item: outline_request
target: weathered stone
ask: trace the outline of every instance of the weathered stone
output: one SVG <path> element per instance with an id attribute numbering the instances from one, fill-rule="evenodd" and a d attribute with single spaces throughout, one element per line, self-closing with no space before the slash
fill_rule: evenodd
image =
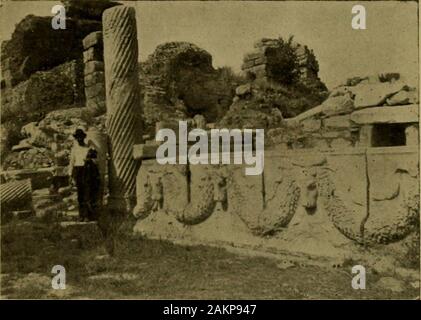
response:
<path id="1" fill-rule="evenodd" d="M 415 125 L 410 125 L 405 128 L 406 143 L 404 144 L 411 146 L 418 146 L 419 144 L 419 128 L 418 124 L 413 124 Z"/>
<path id="2" fill-rule="evenodd" d="M 251 94 L 251 90 L 252 90 L 251 84 L 245 84 L 238 87 L 237 87 L 235 91 L 237 96 L 242 97 L 247 96 L 245 95 Z"/>
<path id="3" fill-rule="evenodd" d="M 253 67 L 255 65 L 254 60 L 248 60 L 250 61 L 246 61 L 241 65 L 241 69 L 244 70 L 249 69 Z"/>
<path id="4" fill-rule="evenodd" d="M 58 194 L 64 197 L 66 197 L 70 195 L 71 195 L 72 191 L 72 187 L 70 186 L 66 186 L 68 187 L 62 187 L 58 189 Z"/>
<path id="5" fill-rule="evenodd" d="M 357 142 L 357 146 L 360 147 L 370 147 L 372 146 L 373 126 L 374 125 L 365 125 L 361 127 L 359 134 L 359 138 Z"/>
<path id="6" fill-rule="evenodd" d="M 268 60 L 266 56 L 263 56 L 259 57 L 254 60 L 254 64 L 257 65 L 259 65 L 264 64 L 268 62 Z"/>
<path id="7" fill-rule="evenodd" d="M 258 52 L 251 52 L 244 55 L 244 59 L 242 60 L 247 61 L 253 60 L 264 57 L 264 53 L 260 51 L 256 51 Z"/>
<path id="8" fill-rule="evenodd" d="M 304 112 L 300 114 L 293 118 L 285 119 L 286 120 L 292 124 L 295 123 L 302 121 L 305 119 L 321 114 L 323 106 L 321 105 L 319 105 Z"/>
<path id="9" fill-rule="evenodd" d="M 342 96 L 347 95 L 350 97 L 353 97 L 352 88 L 353 87 L 345 86 L 341 86 L 334 88 L 331 92 L 329 96 L 330 97 Z"/>
<path id="10" fill-rule="evenodd" d="M 268 74 L 266 69 L 266 65 L 257 65 L 259 66 L 254 66 L 246 70 L 248 72 L 254 73 L 257 78 L 261 78 L 267 76 Z"/>
<path id="11" fill-rule="evenodd" d="M 360 84 L 352 89 L 353 93 L 355 93 L 354 103 L 356 109 L 361 108 L 377 106 L 384 104 L 388 98 L 406 87 L 403 83 L 399 82 L 393 83 L 386 83 L 364 84 Z"/>
<path id="12" fill-rule="evenodd" d="M 105 79 L 104 72 L 102 71 L 98 71 L 85 76 L 85 86 L 87 86 L 88 87 L 98 83 L 103 83 L 105 87 Z"/>
<path id="13" fill-rule="evenodd" d="M 83 40 L 83 46 L 85 50 L 95 46 L 102 46 L 103 44 L 103 39 L 102 32 L 100 31 L 95 31 L 97 32 L 93 32 L 86 36 Z"/>
<path id="14" fill-rule="evenodd" d="M 407 106 L 385 107 L 380 107 L 372 108 L 361 110 L 356 111 L 351 114 L 351 120 L 358 124 L 390 123 L 418 123 L 418 105 L 409 105 Z"/>
<path id="15" fill-rule="evenodd" d="M 85 64 L 84 72 L 85 76 L 90 74 L 94 72 L 100 71 L 104 71 L 104 63 L 100 61 L 90 61 L 86 63 Z"/>
<path id="16" fill-rule="evenodd" d="M 145 94 L 143 110 L 146 126 L 152 132 L 156 122 L 168 118 L 174 118 L 185 119 L 196 114 L 202 114 L 209 121 L 215 121 L 224 115 L 232 102 L 235 87 L 239 85 L 233 77 L 232 73 L 228 68 L 215 69 L 212 65 L 212 56 L 206 51 L 191 43 L 185 42 L 170 42 L 159 45 L 146 61 L 141 63 L 140 77 L 141 90 Z"/>
<path id="17" fill-rule="evenodd" d="M 92 47 L 83 52 L 83 59 L 84 63 L 91 61 L 102 61 L 103 59 L 103 51 L 98 49 L 94 47 Z"/>
<path id="18" fill-rule="evenodd" d="M 27 141 L 29 140 L 25 139 L 21 141 L 20 142 L 19 144 L 12 147 L 12 151 L 20 151 L 27 150 L 32 148 L 32 145 Z"/>
<path id="19" fill-rule="evenodd" d="M 315 139 L 311 139 L 310 144 L 311 142 L 312 147 L 318 149 L 328 149 L 330 147 L 328 142 L 327 139 L 313 138 Z"/>
<path id="20" fill-rule="evenodd" d="M 90 33 L 101 29 L 101 23 L 97 21 L 79 19 L 75 20 L 71 19 L 66 19 L 66 29 L 58 32 L 51 27 L 51 17 L 40 17 L 32 15 L 28 15 L 21 21 L 17 25 L 10 41 L 7 41 L 2 47 L 2 62 L 7 58 L 9 59 L 9 68 L 11 76 L 15 83 L 23 81 L 27 79 L 33 74 L 38 71 L 45 70 L 49 70 L 62 64 L 74 60 L 79 60 L 82 56 L 83 48 L 82 43 L 82 39 Z"/>
<path id="21" fill-rule="evenodd" d="M 50 70 L 37 72 L 31 75 L 28 80 L 20 82 L 19 84 L 9 90 L 8 94 L 2 91 L 2 104 L 1 108 L 2 118 L 2 122 L 9 121 L 27 123 L 31 121 L 38 121 L 43 113 L 58 109 L 64 109 L 74 104 L 80 104 L 84 102 L 83 83 L 83 65 L 77 61 L 71 61 Z"/>
<path id="22" fill-rule="evenodd" d="M 352 99 L 348 96 L 336 96 L 334 97 L 330 97 L 322 103 L 321 108 L 321 112 L 326 115 L 330 116 L 334 115 L 345 114 L 352 112 L 354 108 L 354 104 Z"/>
<path id="23" fill-rule="evenodd" d="M 418 103 L 418 94 L 416 90 L 401 90 L 386 100 L 387 105 L 391 106 L 413 104 Z"/>
<path id="24" fill-rule="evenodd" d="M 350 119 L 350 115 L 344 115 L 342 116 L 335 116 L 323 119 L 323 126 L 327 128 L 349 128 L 351 125 Z"/>
<path id="25" fill-rule="evenodd" d="M 334 138 L 336 139 L 332 139 L 330 143 L 331 148 L 347 148 L 352 147 L 352 145 L 351 141 L 348 140 L 343 138 Z"/>
<path id="26" fill-rule="evenodd" d="M 86 105 L 87 109 L 91 111 L 93 115 L 101 115 L 105 113 L 106 111 L 106 102 L 104 101 L 105 97 L 106 96 L 100 96 L 102 97 L 97 97 L 89 99 L 88 100 L 86 103 Z"/>
<path id="27" fill-rule="evenodd" d="M 302 128 L 304 132 L 312 132 L 320 130 L 321 126 L 321 120 L 317 119 L 306 119 L 301 122 Z"/>
<path id="28" fill-rule="evenodd" d="M 324 130 L 321 134 L 322 137 L 325 138 L 331 139 L 336 138 L 348 138 L 350 137 L 350 133 L 349 130 Z"/>
<path id="29" fill-rule="evenodd" d="M 103 97 L 104 100 L 105 96 L 105 84 L 103 83 L 97 83 L 93 85 L 85 88 L 85 92 L 87 99 L 90 99 L 97 96 Z"/>

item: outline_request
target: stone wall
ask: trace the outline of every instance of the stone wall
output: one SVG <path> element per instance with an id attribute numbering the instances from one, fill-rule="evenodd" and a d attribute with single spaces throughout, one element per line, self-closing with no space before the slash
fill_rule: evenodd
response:
<path id="1" fill-rule="evenodd" d="M 84 65 L 84 78 L 86 102 L 86 107 L 91 110 L 94 115 L 104 114 L 106 110 L 105 95 L 105 86 L 104 65 L 102 32 L 98 31 L 88 35 L 83 41 L 84 51 L 83 55 Z"/>
<path id="2" fill-rule="evenodd" d="M 313 52 L 308 47 L 292 41 L 290 43 L 281 39 L 269 39 L 265 38 L 256 42 L 254 46 L 254 51 L 247 53 L 244 57 L 243 63 L 241 68 L 245 74 L 250 73 L 259 79 L 264 79 L 270 81 L 279 82 L 277 68 L 282 59 L 293 59 L 291 66 L 292 69 L 287 71 L 297 75 L 298 81 L 306 85 L 318 87 L 325 87 L 318 78 L 319 66 L 317 60 Z M 285 52 L 290 48 L 291 52 Z"/>
<path id="3" fill-rule="evenodd" d="M 11 87 L 27 79 L 35 72 L 48 70 L 66 62 L 74 60 L 82 60 L 82 39 L 88 34 L 97 30 L 101 30 L 101 23 L 97 21 L 87 20 L 78 20 L 66 19 L 66 30 L 55 30 L 51 28 L 51 17 L 40 17 L 29 15 L 22 20 L 16 27 L 11 39 L 2 43 L 1 65 L 3 70 L 2 77 L 3 80 L 2 87 Z"/>
<path id="4" fill-rule="evenodd" d="M 247 177 L 244 173 L 245 165 L 159 165 L 154 158 L 156 147 L 147 144 L 135 147 L 133 156 L 144 159 L 137 178 L 137 204 L 134 213 L 139 220 L 134 231 L 152 238 L 167 239 L 184 243 L 201 243 L 239 247 L 301 255 L 368 261 L 374 265 L 379 261 L 392 261 L 391 268 L 401 265 L 405 259 L 406 243 L 417 239 L 419 222 L 418 105 L 417 90 L 395 80 L 382 82 L 380 78 L 371 77 L 369 81 L 363 81 L 351 86 L 341 86 L 332 91 L 328 99 L 318 106 L 290 119 L 282 119 L 267 133 L 263 175 Z M 256 94 L 253 83 L 236 88 L 237 100 L 247 101 Z"/>
<path id="5" fill-rule="evenodd" d="M 273 252 L 289 252 L 295 255 L 301 254 L 334 258 L 352 257 L 356 259 L 363 256 L 375 259 L 380 254 L 397 259 L 404 254 L 403 244 L 406 238 L 416 236 L 419 218 L 418 147 L 373 148 L 333 149 L 327 152 L 300 150 L 286 152 L 282 149 L 266 150 L 264 173 L 259 176 L 248 176 L 244 174 L 245 165 L 159 165 L 155 159 L 143 161 L 137 180 L 137 206 L 134 214 L 140 219 L 134 230 L 148 237 L 180 241 L 251 248 Z M 361 249 L 360 244 L 370 248 L 369 253 Z"/>
<path id="6" fill-rule="evenodd" d="M 74 105 L 82 105 L 84 102 L 83 80 L 83 72 L 81 62 L 76 60 L 65 63 L 48 71 L 38 71 L 31 75 L 28 80 L 21 82 L 13 88 L 6 88 L 2 90 L 2 123 L 9 121 L 19 122 L 20 118 L 24 122 L 34 121 L 40 119 L 48 112 L 60 108 L 65 108 Z"/>
<path id="7" fill-rule="evenodd" d="M 418 145 L 418 92 L 416 88 L 410 88 L 403 81 L 383 82 L 377 77 L 371 77 L 370 82 L 364 81 L 352 86 L 339 86 L 333 90 L 328 98 L 320 105 L 285 121 L 285 127 L 274 129 L 268 132 L 269 144 L 282 145 L 285 149 L 292 148 L 336 148 L 389 146 Z M 301 144 L 293 143 L 300 139 Z"/>

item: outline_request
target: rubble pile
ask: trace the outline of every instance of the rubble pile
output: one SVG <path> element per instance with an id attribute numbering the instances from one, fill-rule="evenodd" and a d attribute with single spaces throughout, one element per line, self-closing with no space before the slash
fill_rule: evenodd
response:
<path id="1" fill-rule="evenodd" d="M 264 128 L 280 127 L 282 118 L 293 117 L 321 103 L 328 94 L 327 89 L 318 77 L 318 64 L 313 52 L 306 47 L 294 42 L 280 39 L 262 39 L 255 44 L 255 51 L 245 54 L 242 69 L 247 79 L 246 83 L 236 88 L 236 95 L 228 111 L 219 122 L 219 127 Z"/>
<path id="2" fill-rule="evenodd" d="M 72 0 L 64 0 L 63 4 L 66 10 L 66 29 L 54 30 L 51 26 L 51 17 L 42 17 L 31 15 L 27 16 L 17 24 L 10 40 L 2 42 L 2 49 L 1 65 L 2 73 L 2 86 L 12 87 L 22 81 L 28 79 L 30 75 L 38 71 L 43 71 L 51 69 L 64 63 L 74 60 L 82 61 L 82 55 L 83 51 L 82 40 L 89 34 L 95 31 L 101 31 L 102 27 L 101 16 L 103 11 L 108 8 L 119 4 L 118 3 L 106 0 L 102 1 Z"/>
<path id="3" fill-rule="evenodd" d="M 73 144 L 73 134 L 77 128 L 81 128 L 85 130 L 90 127 L 94 127 L 101 132 L 105 132 L 105 116 L 92 118 L 85 108 L 69 108 L 71 109 L 57 110 L 48 113 L 42 121 L 35 122 L 31 122 L 23 126 L 20 133 L 23 138 L 17 145 L 12 147 L 12 152 L 5 157 L 3 165 L 3 169 L 7 170 L 29 168 L 39 168 L 53 166 L 64 166 L 68 165 L 69 161 L 70 150 Z"/>
<path id="4" fill-rule="evenodd" d="M 36 217 L 45 220 L 61 219 L 59 221 L 68 221 L 77 220 L 78 216 L 78 209 L 77 196 L 72 187 L 63 187 L 53 191 L 47 188 L 35 190 L 32 197 L 33 201 L 33 207 Z"/>
<path id="5" fill-rule="evenodd" d="M 3 167 L 6 170 L 29 169 L 43 168 L 52 166 L 54 163 L 54 153 L 50 150 L 43 148 L 28 146 L 27 149 L 16 152 L 12 152 L 5 160 Z"/>
<path id="6" fill-rule="evenodd" d="M 73 105 L 79 105 L 83 103 L 84 99 L 83 85 L 81 84 L 80 79 L 83 72 L 79 62 L 73 60 L 47 71 L 38 71 L 32 74 L 28 80 L 21 82 L 13 88 L 2 90 L 2 123 L 11 121 L 15 122 L 17 121 L 23 123 L 40 119 L 48 112 L 57 109 L 63 109 Z"/>
<path id="7" fill-rule="evenodd" d="M 143 97 L 143 109 L 146 127 L 155 127 L 155 122 L 171 118 L 182 118 L 192 117 L 197 114 L 202 114 L 210 122 L 214 121 L 223 115 L 231 103 L 234 86 L 224 70 L 214 69 L 212 65 L 212 56 L 206 51 L 193 44 L 185 42 L 170 42 L 158 46 L 145 62 L 140 63 L 140 84 Z"/>
<path id="8" fill-rule="evenodd" d="M 361 146 L 386 146 L 410 144 L 416 145 L 418 141 L 418 89 L 407 85 L 403 80 L 397 80 L 395 76 L 380 75 L 361 78 L 350 79 L 343 85 L 339 86 L 331 91 L 329 96 L 322 104 L 295 117 L 286 120 L 284 126 L 285 130 L 275 129 L 268 132 L 268 144 L 280 144 L 291 149 L 291 141 L 301 141 L 301 147 L 329 148 Z M 288 131 L 296 133 L 291 135 Z"/>
<path id="9" fill-rule="evenodd" d="M 54 133 L 48 128 L 44 130 L 42 121 L 49 112 L 56 110 L 90 107 L 85 113 L 91 113 L 91 116 L 96 116 L 105 111 L 103 83 L 95 86 L 94 79 L 85 79 L 85 74 L 91 78 L 99 74 L 90 72 L 84 62 L 96 65 L 96 59 L 101 60 L 102 51 L 95 47 L 94 56 L 88 56 L 89 52 L 94 50 L 90 46 L 84 55 L 83 39 L 94 32 L 102 30 L 101 14 L 104 10 L 119 4 L 112 1 L 67 0 L 62 2 L 66 9 L 66 29 L 57 31 L 51 28 L 51 17 L 42 17 L 29 15 L 17 24 L 10 40 L 2 42 L 1 69 L 1 103 L 2 107 L 1 130 L 2 134 L 1 149 L 1 163 L 8 162 L 7 166 L 11 165 L 8 156 L 12 151 L 27 149 L 29 145 L 35 147 L 44 147 L 48 149 Z M 47 132 L 36 134 L 29 139 L 22 131 L 22 127 L 32 122 L 39 123 L 39 128 Z M 69 118 L 75 125 L 68 125 L 70 131 L 78 124 L 76 118 L 83 119 L 82 115 L 72 116 Z M 50 162 L 47 156 L 43 161 L 35 161 L 35 166 L 43 165 Z M 12 162 L 19 167 L 24 164 L 16 163 L 18 155 L 12 155 Z M 60 131 L 64 129 L 66 136 L 68 130 L 63 127 L 57 129 L 60 139 Z M 87 91 L 85 80 L 89 82 L 91 87 Z M 24 151 L 24 158 L 28 152 Z M 38 156 L 44 152 L 37 152 Z M 90 98 L 86 101 L 86 95 Z M 101 100 L 98 105 L 97 100 Z M 96 104 L 92 105 L 93 100 Z"/>

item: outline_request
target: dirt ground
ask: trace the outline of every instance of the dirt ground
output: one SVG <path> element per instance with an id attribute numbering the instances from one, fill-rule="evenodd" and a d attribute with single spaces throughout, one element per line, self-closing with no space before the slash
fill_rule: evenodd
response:
<path id="1" fill-rule="evenodd" d="M 344 265 L 336 268 L 329 264 L 317 266 L 288 260 L 253 257 L 233 254 L 224 249 L 204 246 L 179 246 L 166 241 L 150 240 L 128 236 L 117 243 L 116 253 L 112 258 L 107 254 L 103 244 L 103 239 L 94 223 L 85 228 L 64 228 L 54 223 L 28 222 L 11 222 L 1 227 L 1 299 L 185 299 L 416 299 L 419 295 L 419 282 L 398 277 L 386 277 L 375 270 L 367 269 L 367 285 L 365 290 L 354 290 L 351 285 L 351 266 Z M 51 272 L 53 265 L 63 265 L 66 270 L 66 290 L 53 290 L 50 282 L 54 276 Z"/>

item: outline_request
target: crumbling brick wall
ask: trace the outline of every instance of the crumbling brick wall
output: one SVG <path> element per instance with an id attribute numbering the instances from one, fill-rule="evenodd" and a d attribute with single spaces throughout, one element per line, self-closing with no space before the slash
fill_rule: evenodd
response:
<path id="1" fill-rule="evenodd" d="M 292 54 L 294 60 L 289 67 L 292 69 L 284 71 L 288 72 L 295 73 L 298 81 L 305 85 L 325 87 L 318 77 L 319 66 L 316 58 L 312 50 L 307 47 L 293 41 L 290 43 L 280 39 L 268 39 L 264 38 L 256 42 L 254 46 L 254 51 L 247 53 L 244 57 L 243 63 L 241 68 L 245 74 L 252 74 L 258 79 L 263 79 L 276 82 L 279 82 L 276 68 L 284 54 Z M 291 49 L 291 52 L 284 52 L 288 49 Z"/>

